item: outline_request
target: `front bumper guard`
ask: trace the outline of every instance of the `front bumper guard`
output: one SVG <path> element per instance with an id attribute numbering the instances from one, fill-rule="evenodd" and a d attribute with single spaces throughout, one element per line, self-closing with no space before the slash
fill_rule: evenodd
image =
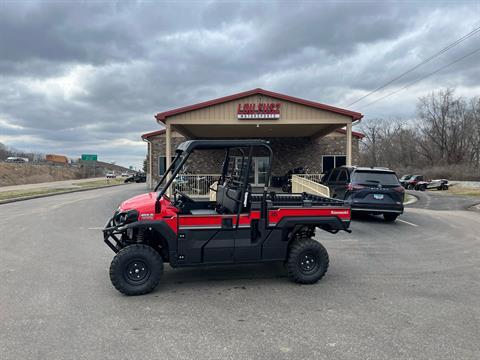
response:
<path id="1" fill-rule="evenodd" d="M 111 249 L 116 253 L 118 253 L 121 247 L 121 239 L 117 236 L 119 235 L 121 236 L 123 228 L 123 225 L 114 225 L 114 216 L 107 221 L 107 222 L 103 230 L 104 241 L 110 249 Z"/>

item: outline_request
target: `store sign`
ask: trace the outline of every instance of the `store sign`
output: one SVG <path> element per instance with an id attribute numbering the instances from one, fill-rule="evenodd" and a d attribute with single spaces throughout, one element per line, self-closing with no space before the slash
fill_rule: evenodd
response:
<path id="1" fill-rule="evenodd" d="M 237 119 L 280 119 L 280 111 L 281 103 L 244 103 L 242 104 L 238 104 L 237 113 Z"/>

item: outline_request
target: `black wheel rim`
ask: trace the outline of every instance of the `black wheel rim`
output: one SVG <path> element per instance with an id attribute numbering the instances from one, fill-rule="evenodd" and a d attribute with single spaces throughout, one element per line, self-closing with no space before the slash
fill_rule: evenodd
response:
<path id="1" fill-rule="evenodd" d="M 137 259 L 138 260 L 133 260 L 128 263 L 125 268 L 124 274 L 127 282 L 133 285 L 140 285 L 146 282 L 150 275 L 150 269 L 147 263 L 143 260 Z"/>
<path id="2" fill-rule="evenodd" d="M 299 265 L 300 271 L 304 274 L 310 274 L 315 273 L 318 269 L 320 265 L 316 255 L 314 253 L 310 252 L 303 252 L 299 258 Z"/>

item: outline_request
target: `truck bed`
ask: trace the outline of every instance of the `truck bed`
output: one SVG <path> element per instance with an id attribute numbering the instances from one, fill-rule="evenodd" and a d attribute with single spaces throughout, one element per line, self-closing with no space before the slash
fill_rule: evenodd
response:
<path id="1" fill-rule="evenodd" d="M 269 203 L 269 208 L 286 207 L 348 207 L 344 201 L 336 199 L 305 193 L 279 193 L 271 192 L 267 194 L 267 203 Z M 262 198 L 262 194 L 254 194 L 251 195 L 252 209 L 259 209 Z"/>

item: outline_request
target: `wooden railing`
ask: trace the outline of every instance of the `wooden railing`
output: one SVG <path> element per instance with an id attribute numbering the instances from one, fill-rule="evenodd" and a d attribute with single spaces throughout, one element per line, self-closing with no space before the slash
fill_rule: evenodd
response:
<path id="1" fill-rule="evenodd" d="M 323 196 L 330 197 L 330 192 L 328 187 L 321 184 L 320 181 L 322 174 L 299 174 L 297 175 L 292 175 L 292 193 L 300 193 L 305 192 L 310 194 Z"/>

